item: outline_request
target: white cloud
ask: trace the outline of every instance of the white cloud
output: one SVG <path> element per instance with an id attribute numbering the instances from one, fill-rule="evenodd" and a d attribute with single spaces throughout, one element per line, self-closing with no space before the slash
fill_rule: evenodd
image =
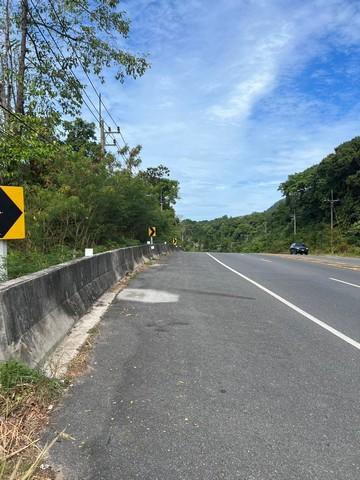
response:
<path id="1" fill-rule="evenodd" d="M 242 59 L 242 64 L 237 64 L 237 69 L 240 75 L 235 84 L 230 95 L 226 100 L 224 105 L 213 105 L 209 110 L 213 115 L 222 119 L 228 119 L 237 118 L 244 119 L 250 114 L 255 103 L 275 86 L 277 76 L 282 55 L 289 44 L 292 38 L 290 25 L 286 22 L 280 30 L 265 38 L 259 37 L 259 40 L 252 45 L 246 58 Z"/>
<path id="2" fill-rule="evenodd" d="M 180 182 L 182 198 L 178 205 L 178 212 L 187 217 L 199 218 L 243 214 L 256 209 L 266 209 L 281 196 L 276 187 L 289 174 L 303 169 L 319 161 L 339 143 L 359 133 L 360 91 L 358 58 L 354 49 L 360 39 L 360 3 L 349 0 L 224 0 L 133 0 L 122 2 L 132 21 L 133 33 L 129 47 L 139 51 L 150 51 L 152 67 L 141 80 L 125 82 L 125 89 L 111 82 L 104 97 L 112 112 L 118 119 L 130 144 L 142 143 L 144 167 L 165 163 Z"/>

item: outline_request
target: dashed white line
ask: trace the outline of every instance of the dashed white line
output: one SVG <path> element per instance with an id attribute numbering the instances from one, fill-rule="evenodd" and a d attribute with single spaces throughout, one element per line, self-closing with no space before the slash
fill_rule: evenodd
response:
<path id="1" fill-rule="evenodd" d="M 267 259 L 260 258 L 261 261 L 272 263 L 272 261 Z"/>
<path id="2" fill-rule="evenodd" d="M 355 284 L 348 282 L 340 280 L 335 278 L 329 277 L 329 279 L 337 282 L 351 286 L 356 288 L 360 288 L 360 285 Z"/>
<path id="3" fill-rule="evenodd" d="M 222 262 L 215 257 L 209 253 L 206 254 L 221 265 L 232 272 L 255 286 L 279 301 L 311 321 L 354 347 L 360 351 L 360 343 L 332 327 L 321 320 L 303 310 L 267 288 L 257 282 L 242 274 L 236 270 Z"/>

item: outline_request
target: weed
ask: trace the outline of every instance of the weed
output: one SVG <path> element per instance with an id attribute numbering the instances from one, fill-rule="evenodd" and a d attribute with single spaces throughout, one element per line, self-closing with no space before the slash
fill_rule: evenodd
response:
<path id="1" fill-rule="evenodd" d="M 11 360 L 0 364 L 0 479 L 10 478 L 17 479 L 28 479 L 33 478 L 40 461 L 47 450 L 38 448 L 40 430 L 47 421 L 49 412 L 52 408 L 52 404 L 58 399 L 64 388 L 64 384 L 57 380 L 48 378 L 39 371 L 30 368 L 14 360 Z"/>
<path id="2" fill-rule="evenodd" d="M 7 391 L 16 386 L 20 384 L 33 384 L 37 382 L 41 376 L 40 372 L 32 369 L 20 363 L 15 360 L 10 360 L 0 365 L 0 389 Z"/>

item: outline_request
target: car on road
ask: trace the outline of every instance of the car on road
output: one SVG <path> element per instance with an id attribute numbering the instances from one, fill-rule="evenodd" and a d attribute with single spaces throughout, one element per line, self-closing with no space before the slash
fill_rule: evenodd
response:
<path id="1" fill-rule="evenodd" d="M 295 242 L 290 245 L 290 254 L 299 254 L 304 255 L 302 254 L 308 255 L 309 251 L 309 248 L 303 243 Z"/>

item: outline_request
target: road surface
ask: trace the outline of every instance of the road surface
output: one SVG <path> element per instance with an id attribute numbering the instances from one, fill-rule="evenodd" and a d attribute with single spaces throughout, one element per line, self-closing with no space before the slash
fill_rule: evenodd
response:
<path id="1" fill-rule="evenodd" d="M 360 270 L 358 262 L 314 258 L 260 255 L 185 253 L 179 252 L 139 274 L 117 298 L 104 317 L 91 359 L 89 372 L 75 383 L 57 410 L 49 429 L 51 433 L 64 430 L 74 439 L 58 442 L 52 451 L 51 461 L 62 466 L 64 480 L 209 480 L 355 480 L 360 478 L 360 416 L 359 393 L 360 367 Z"/>

